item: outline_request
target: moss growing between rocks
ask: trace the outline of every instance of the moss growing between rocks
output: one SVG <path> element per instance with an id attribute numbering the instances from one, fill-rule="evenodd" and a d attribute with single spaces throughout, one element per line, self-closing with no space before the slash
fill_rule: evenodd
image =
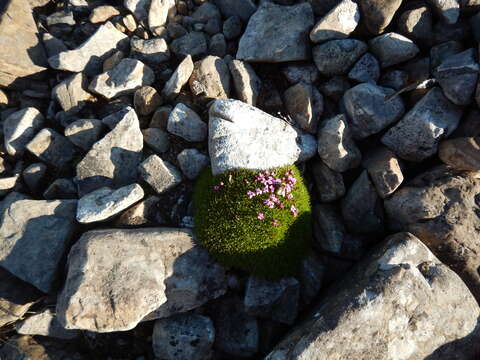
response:
<path id="1" fill-rule="evenodd" d="M 275 279 L 295 274 L 302 259 L 308 251 L 311 239 L 311 206 L 308 192 L 298 168 L 294 166 L 287 166 L 268 172 L 260 172 L 248 170 L 236 170 L 217 176 L 213 176 L 210 169 L 205 169 L 197 181 L 194 191 L 195 231 L 197 238 L 218 262 L 226 266 L 244 270 L 261 277 Z M 265 192 L 266 186 L 270 186 L 270 190 Z M 273 187 L 267 184 L 273 182 Z M 291 196 L 288 195 L 291 186 Z"/>

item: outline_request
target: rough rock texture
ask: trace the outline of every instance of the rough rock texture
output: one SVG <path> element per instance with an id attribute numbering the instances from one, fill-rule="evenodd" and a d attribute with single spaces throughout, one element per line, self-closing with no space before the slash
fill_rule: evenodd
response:
<path id="1" fill-rule="evenodd" d="M 75 228 L 75 216 L 77 200 L 56 200 L 52 201 L 38 200 L 29 200 L 25 195 L 14 192 L 6 197 L 0 204 L 0 236 L 3 240 L 0 246 L 0 265 L 19 278 L 33 285 L 42 291 L 47 293 L 53 290 L 61 261 L 68 247 Z"/>
<path id="2" fill-rule="evenodd" d="M 100 120 L 94 119 L 80 119 L 73 122 L 65 128 L 64 134 L 72 143 L 86 151 L 90 150 L 94 143 L 99 140 L 100 137 L 104 128 L 103 124 Z"/>
<path id="3" fill-rule="evenodd" d="M 3 360 L 67 360 L 82 360 L 85 358 L 78 353 L 74 346 L 63 342 L 53 341 L 46 339 L 35 338 L 28 336 L 14 336 L 8 340 L 5 345 L 0 350 L 0 355 Z"/>
<path id="4" fill-rule="evenodd" d="M 364 82 L 375 83 L 379 80 L 380 74 L 380 65 L 376 58 L 372 55 L 370 53 L 366 53 L 357 61 L 348 74 L 349 79 L 353 80 L 360 83 Z"/>
<path id="5" fill-rule="evenodd" d="M 316 186 L 318 195 L 321 202 L 330 202 L 338 199 L 344 196 L 345 192 L 345 187 L 341 173 L 336 172 L 332 170 L 321 160 L 317 159 L 312 165 L 312 169 L 313 179 Z"/>
<path id="6" fill-rule="evenodd" d="M 148 12 L 148 24 L 149 28 L 153 31 L 157 28 L 165 25 L 169 16 L 174 16 L 176 12 L 175 0 L 151 0 Z"/>
<path id="7" fill-rule="evenodd" d="M 383 32 L 385 28 L 389 25 L 395 13 L 402 3 L 402 0 L 359 0 L 358 3 L 361 9 L 362 19 L 364 19 L 365 24 L 369 31 L 374 34 L 379 34 Z"/>
<path id="8" fill-rule="evenodd" d="M 2 3 L 0 14 L 0 41 L 1 45 L 0 58 L 0 86 L 21 89 L 28 88 L 30 84 L 26 77 L 45 71 L 47 63 L 44 50 L 38 38 L 37 27 L 34 21 L 29 3 L 25 0 L 7 0 Z"/>
<path id="9" fill-rule="evenodd" d="M 360 12 L 357 4 L 351 0 L 342 0 L 335 7 L 316 23 L 310 33 L 310 38 L 312 42 L 317 43 L 330 40 L 347 38 L 356 28 L 360 20 Z"/>
<path id="10" fill-rule="evenodd" d="M 207 124 L 201 120 L 197 113 L 182 103 L 178 103 L 169 115 L 167 129 L 171 133 L 191 142 L 196 142 L 205 140 L 207 136 Z"/>
<path id="11" fill-rule="evenodd" d="M 323 97 L 313 85 L 303 83 L 299 83 L 287 89 L 284 94 L 285 101 L 285 105 L 290 115 L 300 128 L 312 134 L 316 134 L 319 121 L 324 109 L 324 104 Z"/>
<path id="12" fill-rule="evenodd" d="M 0 267 L 0 328 L 7 324 L 12 323 L 22 318 L 33 304 L 41 297 L 41 293 L 34 287 L 20 280 L 5 270 Z"/>
<path id="13" fill-rule="evenodd" d="M 136 36 L 133 36 L 130 42 L 130 51 L 131 57 L 139 60 L 149 65 L 154 66 L 168 61 L 170 57 L 170 53 L 166 41 L 162 38 L 142 39 Z"/>
<path id="14" fill-rule="evenodd" d="M 154 189 L 159 194 L 165 192 L 179 184 L 182 180 L 181 174 L 173 165 L 166 161 L 164 161 L 156 155 L 151 155 L 140 164 L 138 170 L 140 177 Z"/>
<path id="15" fill-rule="evenodd" d="M 189 79 L 190 88 L 193 94 L 197 96 L 204 96 L 208 98 L 228 98 L 230 91 L 230 73 L 227 65 L 224 60 L 216 56 L 208 56 L 194 63 L 194 69 Z"/>
<path id="16" fill-rule="evenodd" d="M 21 157 L 26 150 L 26 146 L 35 135 L 44 125 L 44 117 L 36 108 L 29 107 L 17 111 L 8 116 L 3 123 L 3 134 L 5 147 L 9 155 L 14 156 Z"/>
<path id="17" fill-rule="evenodd" d="M 192 314 L 180 314 L 164 319 L 156 320 L 152 337 L 154 355 L 158 358 L 166 360 L 203 360 L 212 358 L 212 348 L 215 338 L 215 329 L 212 322 L 208 317 Z"/>
<path id="18" fill-rule="evenodd" d="M 374 185 L 380 197 L 385 198 L 391 194 L 400 186 L 404 179 L 398 158 L 389 150 L 383 147 L 372 150 L 364 156 L 362 163 L 367 170 Z"/>
<path id="19" fill-rule="evenodd" d="M 480 182 L 478 173 L 464 173 L 441 167 L 422 174 L 413 181 L 400 189 L 390 198 L 385 201 L 385 208 L 391 222 L 391 226 L 396 230 L 400 229 L 411 232 L 425 243 L 443 262 L 451 267 L 461 276 L 480 303 L 480 275 L 478 271 L 480 260 L 478 256 L 480 245 L 478 241 L 480 230 L 478 226 L 480 207 Z"/>
<path id="20" fill-rule="evenodd" d="M 141 61 L 129 58 L 125 58 L 120 61 L 120 63 L 110 70 L 95 77 L 89 85 L 89 90 L 108 99 L 132 93 L 143 86 L 151 85 L 154 82 L 155 78 L 154 72 L 146 65 L 141 62 Z"/>
<path id="21" fill-rule="evenodd" d="M 480 171 L 480 138 L 467 137 L 461 138 L 450 139 L 442 142 L 439 147 L 439 157 L 444 163 L 457 170 Z"/>
<path id="22" fill-rule="evenodd" d="M 245 62 L 238 60 L 231 60 L 228 64 L 232 77 L 233 83 L 236 93 L 237 97 L 242 101 L 246 103 L 251 105 L 256 106 L 257 99 L 260 93 L 262 84 L 260 78 L 256 74 L 252 66 Z"/>
<path id="23" fill-rule="evenodd" d="M 57 100 L 64 112 L 69 112 L 70 114 L 74 114 L 79 111 L 92 96 L 92 95 L 84 90 L 86 79 L 81 72 L 68 78 L 61 82 L 52 89 L 52 96 Z"/>
<path id="24" fill-rule="evenodd" d="M 141 186 L 137 184 L 131 184 L 115 190 L 105 187 L 96 190 L 86 195 L 79 199 L 78 204 L 76 218 L 79 223 L 89 223 L 106 220 L 114 216 L 132 205 L 143 198 L 144 192 Z"/>
<path id="25" fill-rule="evenodd" d="M 323 162 L 333 170 L 339 172 L 343 172 L 349 169 L 357 167 L 360 163 L 362 155 L 352 138 L 345 115 L 338 115 L 322 122 L 318 132 L 318 153 Z"/>
<path id="26" fill-rule="evenodd" d="M 221 12 L 225 17 L 228 17 L 236 15 L 242 19 L 242 21 L 247 22 L 251 16 L 256 10 L 255 3 L 251 0 L 215 0 L 215 4 L 217 5 Z"/>
<path id="27" fill-rule="evenodd" d="M 341 75 L 348 73 L 349 69 L 368 49 L 367 44 L 359 40 L 353 39 L 344 39 L 340 40 L 332 40 L 320 45 L 313 47 L 313 59 L 320 73 L 325 76 Z"/>
<path id="28" fill-rule="evenodd" d="M 66 168 L 71 162 L 76 154 L 76 150 L 73 144 L 64 136 L 49 128 L 44 128 L 27 144 L 26 149 L 47 164 L 58 169 Z"/>
<path id="29" fill-rule="evenodd" d="M 196 149 L 183 149 L 177 156 L 177 160 L 182 171 L 182 172 L 187 178 L 192 180 L 196 178 L 205 167 L 209 165 L 210 162 L 209 157 L 201 153 Z"/>
<path id="30" fill-rule="evenodd" d="M 398 156 L 406 160 L 419 162 L 433 155 L 437 152 L 438 142 L 443 138 L 450 135 L 454 131 L 458 125 L 462 112 L 460 108 L 449 101 L 438 87 L 435 87 L 422 97 L 406 115 L 382 137 L 382 143 L 392 150 Z"/>
<path id="31" fill-rule="evenodd" d="M 445 23 L 450 24 L 455 24 L 460 16 L 460 6 L 458 0 L 426 0 L 433 8 Z"/>
<path id="32" fill-rule="evenodd" d="M 106 332 L 132 329 L 150 313 L 149 319 L 162 318 L 193 309 L 225 293 L 225 274 L 223 268 L 213 262 L 204 249 L 193 245 L 193 236 L 190 230 L 169 228 L 149 228 L 145 229 L 119 230 L 115 229 L 97 230 L 85 233 L 73 247 L 69 254 L 67 280 L 64 288 L 59 296 L 57 306 L 57 315 L 61 324 L 69 329 L 83 329 L 100 332 Z"/>
<path id="33" fill-rule="evenodd" d="M 182 88 L 188 81 L 194 69 L 194 65 L 192 61 L 192 57 L 188 54 L 178 66 L 177 68 L 165 85 L 162 91 L 162 93 L 166 98 L 170 99 L 175 97 L 179 95 Z"/>
<path id="34" fill-rule="evenodd" d="M 119 48 L 123 48 L 128 41 L 128 37 L 124 34 L 116 29 L 110 22 L 106 22 L 105 24 L 101 25 L 95 33 L 86 41 L 76 49 L 62 52 L 55 56 L 50 57 L 48 61 L 51 67 L 58 70 L 63 70 L 75 72 L 85 72 L 85 74 L 90 76 L 98 74 L 101 70 L 103 61 L 110 56 Z"/>
<path id="35" fill-rule="evenodd" d="M 16 330 L 18 334 L 27 335 L 38 335 L 61 339 L 74 339 L 82 334 L 76 330 L 66 330 L 58 321 L 53 311 L 49 309 L 47 309 L 35 314 L 16 324 Z"/>
<path id="36" fill-rule="evenodd" d="M 134 96 L 134 106 L 138 114 L 142 116 L 147 116 L 154 112 L 163 102 L 161 97 L 156 90 L 156 89 L 150 86 L 143 86 L 135 91 Z"/>
<path id="37" fill-rule="evenodd" d="M 480 328 L 477 324 L 480 309 L 468 289 L 458 276 L 439 261 L 417 238 L 407 233 L 400 233 L 390 237 L 373 253 L 348 274 L 344 281 L 330 291 L 310 315 L 267 356 L 265 360 L 367 359 L 371 360 L 390 359 L 470 359 L 479 350 L 475 338 L 479 336 Z"/>
<path id="38" fill-rule="evenodd" d="M 397 33 L 389 32 L 374 38 L 369 43 L 370 49 L 380 62 L 381 67 L 384 68 L 404 62 L 413 58 L 420 52 L 419 48 L 409 39 L 404 36 Z"/>
<path id="39" fill-rule="evenodd" d="M 310 58 L 309 50 L 308 33 L 314 23 L 314 16 L 310 4 L 304 3 L 291 6 L 283 6 L 268 2 L 264 2 L 252 16 L 249 21 L 246 29 L 240 40 L 236 59 L 254 62 L 280 62 L 306 60 Z"/>
<path id="40" fill-rule="evenodd" d="M 170 144 L 168 133 L 158 128 L 149 128 L 141 130 L 143 135 L 145 144 L 149 146 L 153 150 L 157 153 L 162 153 L 166 152 L 169 148 Z"/>
<path id="41" fill-rule="evenodd" d="M 116 113 L 120 120 L 110 132 L 94 144 L 91 149 L 78 164 L 76 170 L 76 182 L 78 186 L 80 196 L 104 186 L 115 188 L 135 182 L 137 178 L 137 167 L 141 160 L 143 145 L 143 137 L 139 126 L 139 122 L 134 110 L 129 107 Z M 130 136 L 123 136 L 127 134 Z"/>
<path id="42" fill-rule="evenodd" d="M 244 168 L 258 170 L 264 170 L 294 163 L 298 160 L 304 161 L 314 156 L 316 148 L 316 140 L 310 135 L 304 134 L 297 130 L 281 119 L 272 116 L 252 106 L 236 100 L 229 99 L 225 100 L 216 100 L 210 108 L 209 133 L 209 151 L 213 174 L 218 174 L 230 170 Z"/>

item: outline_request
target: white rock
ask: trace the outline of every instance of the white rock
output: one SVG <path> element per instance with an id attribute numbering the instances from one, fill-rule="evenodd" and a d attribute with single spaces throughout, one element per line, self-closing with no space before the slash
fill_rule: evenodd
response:
<path id="1" fill-rule="evenodd" d="M 206 140 L 207 134 L 207 125 L 201 119 L 196 112 L 179 102 L 172 111 L 169 116 L 167 128 L 168 131 L 173 134 L 179 136 L 188 141 L 195 142 Z"/>
<path id="2" fill-rule="evenodd" d="M 3 124 L 3 128 L 5 147 L 9 155 L 14 156 L 22 156 L 25 151 L 27 144 L 33 139 L 35 135 L 44 125 L 44 116 L 35 108 L 29 107 L 13 113 L 7 117 Z"/>
<path id="3" fill-rule="evenodd" d="M 188 81 L 193 71 L 194 66 L 192 58 L 189 54 L 178 66 L 177 68 L 165 85 L 161 93 L 167 98 L 173 98 L 179 94 L 182 88 Z"/>
<path id="4" fill-rule="evenodd" d="M 148 14 L 148 23 L 149 27 L 153 32 L 156 27 L 165 26 L 169 16 L 174 16 L 176 12 L 175 0 L 151 0 L 150 6 Z"/>
<path id="5" fill-rule="evenodd" d="M 194 180 L 200 173 L 209 163 L 209 157 L 201 153 L 196 149 L 185 149 L 178 154 L 177 158 L 180 168 L 185 176 L 189 179 Z"/>

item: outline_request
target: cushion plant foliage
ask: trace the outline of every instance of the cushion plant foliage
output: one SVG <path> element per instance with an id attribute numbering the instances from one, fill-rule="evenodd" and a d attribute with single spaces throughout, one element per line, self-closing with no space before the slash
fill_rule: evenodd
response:
<path id="1" fill-rule="evenodd" d="M 196 182 L 194 191 L 195 231 L 198 240 L 205 247 L 217 261 L 225 266 L 245 270 L 255 275 L 272 280 L 296 274 L 301 261 L 308 251 L 311 239 L 311 207 L 308 191 L 298 168 L 292 165 L 268 171 L 234 170 L 214 177 L 208 168 L 204 170 Z"/>

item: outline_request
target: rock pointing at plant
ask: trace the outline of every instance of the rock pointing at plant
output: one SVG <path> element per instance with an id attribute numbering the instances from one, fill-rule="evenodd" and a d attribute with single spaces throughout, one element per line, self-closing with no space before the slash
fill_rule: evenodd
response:
<path id="1" fill-rule="evenodd" d="M 265 170 L 292 164 L 298 161 L 305 161 L 314 156 L 317 147 L 315 138 L 294 128 L 284 120 L 272 116 L 254 107 L 237 100 L 227 99 L 217 99 L 210 108 L 209 135 L 209 151 L 211 159 L 212 173 L 216 175 L 231 170 L 238 169 Z"/>
<path id="2" fill-rule="evenodd" d="M 441 359 L 470 359 L 477 346 L 474 337 L 479 335 L 480 328 L 477 324 L 480 308 L 466 286 L 454 272 L 440 262 L 419 239 L 408 233 L 399 233 L 388 238 L 377 251 L 351 271 L 346 280 L 330 292 L 311 315 L 267 356 L 265 360 L 356 359 Z M 456 340 L 461 338 L 464 346 L 456 348 Z"/>

